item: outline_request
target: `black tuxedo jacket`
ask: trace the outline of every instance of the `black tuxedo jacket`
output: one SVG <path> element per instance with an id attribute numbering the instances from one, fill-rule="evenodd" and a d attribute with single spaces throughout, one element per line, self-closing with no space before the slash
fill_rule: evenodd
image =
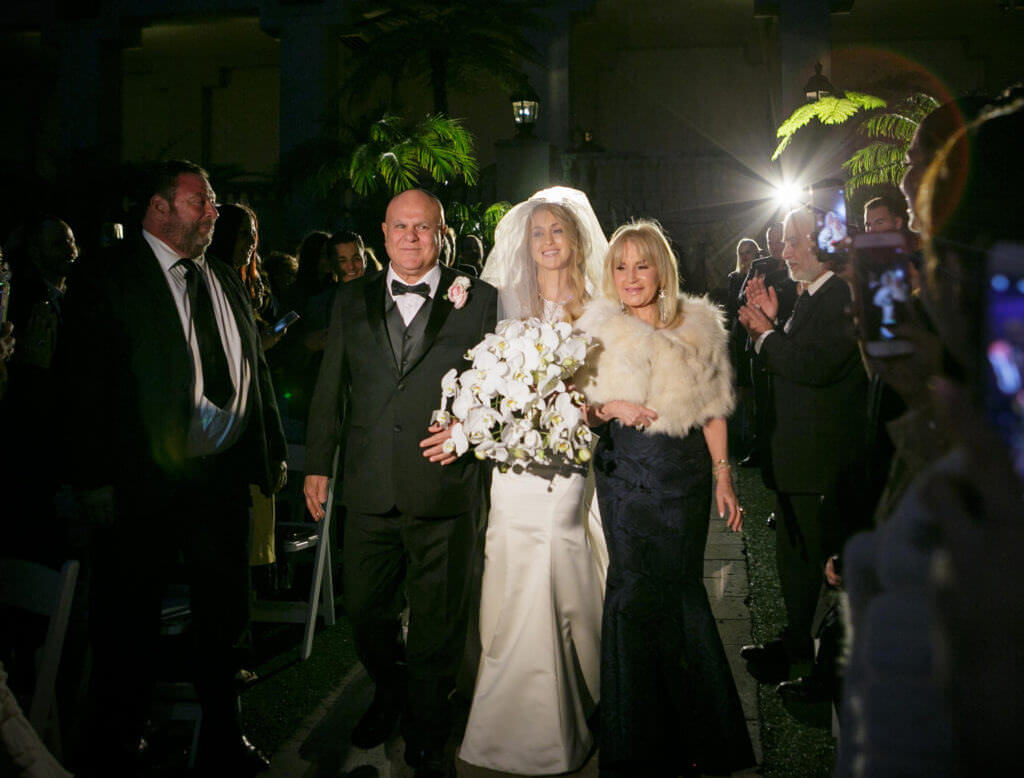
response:
<path id="1" fill-rule="evenodd" d="M 472 280 L 465 306 L 457 310 L 443 296 L 459 273 L 441 265 L 441 282 L 433 299 L 423 304 L 430 307 L 425 330 L 401 371 L 393 353 L 385 320 L 386 270 L 339 286 L 332 310 L 328 341 L 311 405 L 307 437 L 306 474 L 328 475 L 335 446 L 342 442 L 342 419 L 346 429 L 343 503 L 352 511 L 369 514 L 384 513 L 394 508 L 406 514 L 427 517 L 452 515 L 467 511 L 478 497 L 478 464 L 470 455 L 442 468 L 423 456 L 418 442 L 426 437 L 432 411 L 440 406 L 442 376 L 453 367 L 461 372 L 470 366 L 463 355 L 496 326 L 497 290 L 476 278 Z"/>
<path id="2" fill-rule="evenodd" d="M 867 382 L 848 309 L 851 301 L 849 286 L 841 279 L 834 275 L 812 296 L 799 305 L 787 334 L 781 326 L 765 338 L 759 356 L 770 373 L 773 393 L 774 425 L 771 437 L 772 463 L 776 488 L 781 492 L 825 494 L 833 488 L 840 471 L 858 458 L 864 437 Z"/>
<path id="3" fill-rule="evenodd" d="M 175 480 L 187 471 L 187 431 L 192 411 L 192 364 L 176 304 L 156 257 L 139 230 L 119 245 L 76 267 L 65 303 L 65 335 L 60 346 L 59 363 L 67 390 L 70 465 L 73 484 L 82 489 L 110 484 L 122 490 L 144 490 L 157 479 Z M 230 451 L 240 476 L 267 489 L 276 474 L 277 463 L 286 459 L 286 446 L 275 398 L 247 292 L 236 272 L 218 260 L 208 258 L 232 309 L 252 375 L 246 429 Z"/>

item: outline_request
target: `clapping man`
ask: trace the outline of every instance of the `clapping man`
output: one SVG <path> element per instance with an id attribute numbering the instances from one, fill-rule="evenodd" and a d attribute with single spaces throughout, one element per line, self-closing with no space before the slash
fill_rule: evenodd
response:
<path id="1" fill-rule="evenodd" d="M 780 638 L 764 645 L 745 646 L 741 652 L 753 674 L 766 683 L 786 680 L 793 661 L 809 660 L 812 655 L 811 627 L 823 578 L 822 530 L 824 523 L 835 519 L 821 510 L 825 496 L 832 493 L 842 469 L 856 460 L 865 422 L 866 378 L 848 312 L 851 297 L 848 285 L 823 264 L 827 255 L 819 255 L 815 214 L 807 207 L 789 213 L 784 223 L 784 258 L 793 281 L 807 285 L 787 320 L 777 321 L 779 299 L 774 289 L 755 278 L 748 284 L 747 303 L 739 310 L 739 320 L 746 329 L 771 379 L 773 423 L 771 431 L 771 457 L 780 514 L 776 535 L 776 559 L 788 623 Z"/>

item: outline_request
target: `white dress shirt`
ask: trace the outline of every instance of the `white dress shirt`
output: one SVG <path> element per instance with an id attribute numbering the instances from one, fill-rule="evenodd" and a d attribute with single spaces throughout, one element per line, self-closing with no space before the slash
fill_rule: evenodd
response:
<path id="1" fill-rule="evenodd" d="M 806 288 L 806 292 L 809 297 L 814 295 L 834 274 L 832 270 L 827 270 Z M 775 329 L 769 329 L 760 335 L 755 343 L 755 352 L 759 354 L 763 343 L 766 337 L 775 331 Z M 784 325 L 784 332 L 788 333 L 790 329 L 792 318 L 792 313 Z"/>
<path id="2" fill-rule="evenodd" d="M 417 314 L 422 306 L 428 300 L 417 294 L 404 294 L 396 296 L 391 293 L 391 280 L 397 280 L 403 283 L 407 283 L 398 276 L 389 264 L 385 281 L 387 292 L 393 299 L 406 326 L 410 323 Z M 410 286 L 421 283 L 426 283 L 430 288 L 430 299 L 435 298 L 441 278 L 440 268 L 436 263 L 427 273 Z"/>
<path id="3" fill-rule="evenodd" d="M 201 358 L 197 339 L 192 320 L 185 276 L 187 268 L 176 264 L 183 258 L 159 238 L 143 230 L 143 236 L 153 251 L 162 269 L 177 308 L 182 326 L 182 332 L 192 358 L 193 378 L 192 412 L 188 436 L 188 456 L 207 456 L 225 450 L 237 440 L 243 429 L 251 380 L 251 368 L 244 357 L 239 328 L 224 291 L 205 258 L 201 256 L 192 260 L 203 275 L 209 290 L 215 318 L 228 364 L 229 373 L 235 392 L 222 409 L 205 398 Z"/>

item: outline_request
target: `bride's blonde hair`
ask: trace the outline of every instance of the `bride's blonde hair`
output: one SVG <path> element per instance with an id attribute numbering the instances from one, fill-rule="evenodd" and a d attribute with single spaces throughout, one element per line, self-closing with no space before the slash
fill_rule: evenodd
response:
<path id="1" fill-rule="evenodd" d="M 530 244 L 533 215 L 539 211 L 546 211 L 557 219 L 565 231 L 566 240 L 570 248 L 571 255 L 569 284 L 571 297 L 564 305 L 565 317 L 571 323 L 578 319 L 590 298 L 586 289 L 586 258 L 590 249 L 587 239 L 571 210 L 557 203 L 539 202 L 531 209 L 525 224 L 524 238 L 521 250 L 525 252 L 527 261 L 533 262 L 530 252 Z M 543 313 L 543 303 L 538 293 L 533 296 L 531 315 L 541 317 Z M 534 273 L 533 281 L 536 286 L 536 274 Z"/>

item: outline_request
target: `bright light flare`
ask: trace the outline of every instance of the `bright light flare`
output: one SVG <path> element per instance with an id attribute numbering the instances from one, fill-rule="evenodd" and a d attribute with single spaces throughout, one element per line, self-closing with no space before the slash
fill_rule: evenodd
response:
<path id="1" fill-rule="evenodd" d="M 773 196 L 779 207 L 789 209 L 799 206 L 806 201 L 806 188 L 791 182 L 784 182 L 774 187 L 773 192 Z"/>

